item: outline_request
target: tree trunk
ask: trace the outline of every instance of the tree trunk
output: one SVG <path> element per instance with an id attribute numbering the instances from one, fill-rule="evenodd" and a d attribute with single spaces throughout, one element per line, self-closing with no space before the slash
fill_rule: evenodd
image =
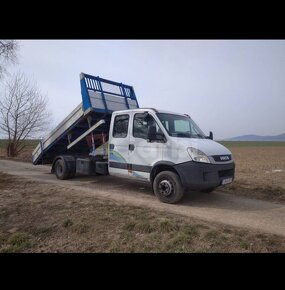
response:
<path id="1" fill-rule="evenodd" d="M 14 142 L 9 142 L 7 148 L 7 156 L 10 157 L 15 157 L 17 156 L 16 147 Z"/>

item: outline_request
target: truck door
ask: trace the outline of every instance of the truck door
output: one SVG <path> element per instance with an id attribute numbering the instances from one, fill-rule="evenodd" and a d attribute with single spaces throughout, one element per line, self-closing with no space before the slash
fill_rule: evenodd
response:
<path id="1" fill-rule="evenodd" d="M 151 170 L 153 165 L 158 161 L 162 161 L 163 157 L 163 151 L 165 147 L 166 139 L 162 131 L 152 115 L 149 113 L 136 113 L 133 115 L 132 128 L 130 135 L 129 156 L 130 168 L 129 172 L 130 176 L 138 179 L 144 179 L 149 180 Z M 148 129 L 151 125 L 156 127 L 157 140 L 155 141 L 149 142 L 147 138 Z"/>
<path id="2" fill-rule="evenodd" d="M 124 113 L 122 114 L 116 114 L 113 118 L 110 129 L 109 136 L 109 172 L 111 175 L 128 176 L 129 150 L 129 131 L 130 115 Z"/>

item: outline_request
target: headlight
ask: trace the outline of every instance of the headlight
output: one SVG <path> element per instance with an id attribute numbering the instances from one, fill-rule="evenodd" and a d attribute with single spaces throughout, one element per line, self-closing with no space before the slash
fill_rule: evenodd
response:
<path id="1" fill-rule="evenodd" d="M 188 153 L 193 160 L 193 161 L 206 163 L 210 163 L 210 161 L 206 154 L 203 152 L 195 148 L 191 147 L 187 148 Z"/>

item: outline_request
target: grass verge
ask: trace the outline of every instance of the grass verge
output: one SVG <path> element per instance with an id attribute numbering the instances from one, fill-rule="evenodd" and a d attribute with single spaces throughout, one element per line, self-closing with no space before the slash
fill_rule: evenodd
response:
<path id="1" fill-rule="evenodd" d="M 0 252 L 285 252 L 285 240 L 280 236 L 261 233 L 204 221 L 172 214 L 159 212 L 143 208 L 125 205 L 105 200 L 95 198 L 87 194 L 55 185 L 43 184 L 0 173 Z"/>

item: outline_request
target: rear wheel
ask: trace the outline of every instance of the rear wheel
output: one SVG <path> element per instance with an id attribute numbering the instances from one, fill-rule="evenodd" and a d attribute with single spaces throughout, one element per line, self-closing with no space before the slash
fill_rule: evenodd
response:
<path id="1" fill-rule="evenodd" d="M 177 202 L 180 201 L 184 194 L 184 189 L 182 185 L 179 177 L 175 172 L 169 171 L 161 171 L 155 178 L 153 184 L 153 189 L 155 194 L 161 202 L 168 203 L 172 204 Z"/>
<path id="2" fill-rule="evenodd" d="M 66 163 L 63 159 L 58 159 L 55 164 L 55 174 L 58 179 L 63 180 L 68 179 L 70 174 L 69 169 Z"/>

